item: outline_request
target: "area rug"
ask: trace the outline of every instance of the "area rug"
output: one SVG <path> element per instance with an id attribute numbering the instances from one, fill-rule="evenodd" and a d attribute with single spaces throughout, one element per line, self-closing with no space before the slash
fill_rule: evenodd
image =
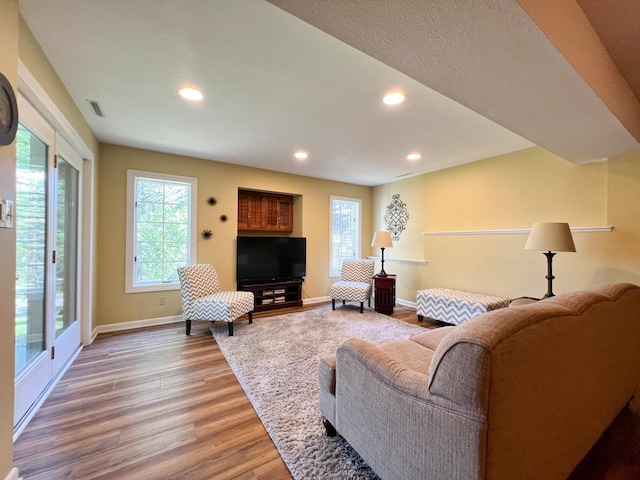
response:
<path id="1" fill-rule="evenodd" d="M 349 338 L 360 338 L 376 344 L 394 339 L 405 338 L 424 331 L 423 327 L 406 323 L 370 310 L 360 314 L 358 308 L 348 305 L 332 311 L 330 305 L 302 312 L 257 319 L 250 325 L 246 322 L 234 323 L 234 336 L 229 338 L 226 324 L 214 324 L 211 330 L 215 339 L 290 471 L 294 479 L 378 479 L 375 474 L 349 445 L 339 436 L 331 438 L 326 436 L 318 406 L 318 362 L 321 357 L 333 353 L 341 342 Z"/>

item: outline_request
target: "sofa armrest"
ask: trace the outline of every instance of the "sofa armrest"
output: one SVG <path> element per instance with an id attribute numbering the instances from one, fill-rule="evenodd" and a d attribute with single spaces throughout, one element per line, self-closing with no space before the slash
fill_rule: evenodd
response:
<path id="1" fill-rule="evenodd" d="M 332 394 L 335 394 L 335 387 L 336 381 L 335 377 L 336 361 L 336 356 L 337 355 L 334 354 L 321 358 L 319 364 L 319 386 L 327 391 Z"/>
<path id="2" fill-rule="evenodd" d="M 386 384 L 404 394 L 423 399 L 428 395 L 428 376 L 408 368 L 402 363 L 375 345 L 359 339 L 349 339 L 339 347 L 336 354 L 338 366 L 346 357 L 351 357 L 355 361 L 359 362 L 366 368 L 370 375 L 374 375 Z M 337 375 L 340 376 L 340 370 Z"/>
<path id="3" fill-rule="evenodd" d="M 441 480 L 455 478 L 474 479 L 483 478 L 486 425 L 484 418 L 457 409 L 455 405 L 443 405 L 439 398 L 428 391 L 428 376 L 407 367 L 377 346 L 358 339 L 350 339 L 337 348 L 336 427 L 339 432 L 381 478 L 426 478 Z M 452 477 L 451 465 L 455 465 L 455 473 Z"/>

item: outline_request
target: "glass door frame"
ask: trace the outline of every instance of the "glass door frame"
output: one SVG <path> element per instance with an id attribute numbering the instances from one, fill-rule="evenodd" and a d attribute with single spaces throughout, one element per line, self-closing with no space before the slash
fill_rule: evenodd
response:
<path id="1" fill-rule="evenodd" d="M 55 130 L 82 158 L 82 164 L 79 223 L 79 251 L 80 259 L 78 267 L 79 275 L 78 279 L 80 308 L 78 312 L 80 323 L 80 332 L 82 345 L 89 345 L 97 333 L 93 328 L 94 298 L 94 286 L 95 282 L 94 267 L 95 226 L 96 178 L 95 151 L 97 151 L 97 141 L 91 140 L 91 147 L 85 142 L 21 59 L 18 58 L 18 88 L 19 96 L 29 103 Z M 65 371 L 71 364 L 72 358 L 52 380 L 33 406 L 14 428 L 14 441 L 16 440 L 52 390 Z"/>
<path id="2" fill-rule="evenodd" d="M 48 394 L 57 380 L 79 352 L 81 348 L 81 300 L 83 293 L 81 289 L 82 243 L 82 206 L 83 160 L 70 144 L 57 134 L 55 128 L 19 93 L 18 98 L 21 125 L 28 130 L 47 146 L 46 161 L 46 193 L 45 260 L 44 343 L 43 348 L 15 378 L 14 437 L 16 438 Z M 56 264 L 53 260 L 55 251 L 59 248 L 56 244 L 57 238 L 57 199 L 58 171 L 56 167 L 61 158 L 77 171 L 78 186 L 75 211 L 76 230 L 75 269 L 75 289 L 72 295 L 74 303 L 75 317 L 69 326 L 56 339 L 55 316 L 56 294 Z"/>

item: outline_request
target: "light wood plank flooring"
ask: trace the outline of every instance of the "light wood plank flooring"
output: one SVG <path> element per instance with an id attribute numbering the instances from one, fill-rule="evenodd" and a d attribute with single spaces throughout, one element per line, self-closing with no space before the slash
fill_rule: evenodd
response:
<path id="1" fill-rule="evenodd" d="M 211 335 L 208 322 L 194 322 L 191 337 L 184 336 L 184 324 L 179 324 L 100 335 L 92 345 L 84 349 L 15 444 L 14 463 L 24 480 L 101 479 L 291 479 L 290 474 Z M 640 414 L 626 408 L 589 455 L 574 472 L 571 479 L 640 479 Z M 397 305 L 393 316 L 417 325 L 415 310 Z M 266 316 L 318 307 L 317 305 L 255 314 L 255 322 Z M 430 329 L 435 324 L 421 324 Z"/>

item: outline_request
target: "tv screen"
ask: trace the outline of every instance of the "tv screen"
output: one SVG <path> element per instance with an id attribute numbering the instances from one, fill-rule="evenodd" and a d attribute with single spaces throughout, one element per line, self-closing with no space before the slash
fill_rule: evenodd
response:
<path id="1" fill-rule="evenodd" d="M 237 283 L 251 281 L 259 282 L 264 281 L 282 281 L 300 279 L 306 275 L 306 238 L 288 237 L 260 237 L 238 236 L 237 241 Z"/>

